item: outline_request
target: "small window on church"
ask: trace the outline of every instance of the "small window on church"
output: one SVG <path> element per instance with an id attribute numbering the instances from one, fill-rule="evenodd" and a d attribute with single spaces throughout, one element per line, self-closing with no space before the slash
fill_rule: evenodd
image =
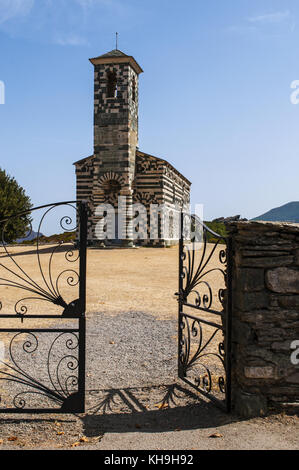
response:
<path id="1" fill-rule="evenodd" d="M 112 71 L 108 73 L 107 82 L 107 94 L 108 98 L 116 98 L 117 96 L 117 79 L 116 72 L 114 71 Z"/>
<path id="2" fill-rule="evenodd" d="M 135 103 L 136 99 L 136 83 L 135 76 L 132 81 L 132 99 Z"/>
<path id="3" fill-rule="evenodd" d="M 121 187 L 120 183 L 118 181 L 114 180 L 108 180 L 110 181 L 106 181 L 103 185 L 104 190 L 106 195 L 111 195 L 120 191 Z"/>

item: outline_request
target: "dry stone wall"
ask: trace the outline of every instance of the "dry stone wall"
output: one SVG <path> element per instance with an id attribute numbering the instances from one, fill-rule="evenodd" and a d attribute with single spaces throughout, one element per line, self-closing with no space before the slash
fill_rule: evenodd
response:
<path id="1" fill-rule="evenodd" d="M 233 324 L 232 339 L 232 380 L 233 402 L 237 411 L 245 416 L 263 415 L 272 407 L 280 403 L 299 402 L 299 366 L 294 361 L 297 352 L 291 348 L 295 341 L 299 341 L 299 224 L 256 222 L 233 222 L 227 225 L 229 232 L 232 237 L 233 255 L 233 305 L 232 320 Z"/>

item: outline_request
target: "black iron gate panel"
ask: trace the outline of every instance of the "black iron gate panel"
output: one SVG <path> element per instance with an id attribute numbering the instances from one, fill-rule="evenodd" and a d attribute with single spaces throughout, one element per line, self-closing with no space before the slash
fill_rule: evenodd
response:
<path id="1" fill-rule="evenodd" d="M 42 206 L 10 217 L 0 223 L 1 236 L 0 241 L 0 413 L 74 413 L 84 412 L 85 392 L 85 340 L 86 276 L 87 217 L 87 207 L 85 202 L 70 201 Z M 18 220 L 23 220 L 23 225 L 27 226 L 25 240 L 17 244 L 11 242 L 11 232 L 18 229 Z M 59 234 L 49 238 L 44 237 L 43 231 Z M 37 232 L 32 229 L 33 224 L 38 227 Z"/>
<path id="2" fill-rule="evenodd" d="M 231 239 L 222 236 L 209 229 L 199 218 L 185 214 L 181 214 L 181 230 L 179 250 L 179 316 L 178 367 L 179 377 L 202 394 L 226 411 L 230 412 L 231 404 L 231 298 L 232 294 L 231 285 Z"/>

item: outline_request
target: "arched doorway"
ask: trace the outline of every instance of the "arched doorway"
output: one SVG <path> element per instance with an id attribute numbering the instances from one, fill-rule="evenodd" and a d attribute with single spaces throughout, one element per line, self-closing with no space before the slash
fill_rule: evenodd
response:
<path id="1" fill-rule="evenodd" d="M 114 222 L 115 232 L 115 237 L 108 240 L 109 244 L 117 245 L 121 243 L 119 236 L 118 212 L 118 199 L 121 189 L 121 185 L 119 181 L 115 179 L 106 180 L 103 184 L 103 188 L 105 193 L 105 201 L 113 206 L 115 210 L 115 218 Z"/>

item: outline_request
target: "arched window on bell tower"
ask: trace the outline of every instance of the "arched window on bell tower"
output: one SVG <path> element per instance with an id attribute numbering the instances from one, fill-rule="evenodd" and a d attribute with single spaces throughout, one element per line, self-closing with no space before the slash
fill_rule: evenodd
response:
<path id="1" fill-rule="evenodd" d="M 135 103 L 136 101 L 136 81 L 135 77 L 133 77 L 132 82 L 132 99 Z"/>
<path id="2" fill-rule="evenodd" d="M 107 97 L 110 98 L 116 98 L 117 96 L 117 79 L 116 72 L 114 71 L 110 71 L 107 75 Z"/>

